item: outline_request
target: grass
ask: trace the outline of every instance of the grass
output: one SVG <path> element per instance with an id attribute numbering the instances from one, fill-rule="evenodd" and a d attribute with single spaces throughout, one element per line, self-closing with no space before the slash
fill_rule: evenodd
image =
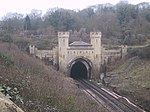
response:
<path id="1" fill-rule="evenodd" d="M 112 71 L 115 73 L 113 77 L 118 77 L 113 79 L 111 85 L 113 85 L 119 93 L 123 94 L 122 95 L 127 97 L 135 102 L 136 102 L 136 104 L 140 105 L 144 108 L 150 110 L 150 60 L 146 59 L 141 59 L 137 57 L 133 57 L 127 60 L 122 63 L 118 64 L 115 70 Z"/>

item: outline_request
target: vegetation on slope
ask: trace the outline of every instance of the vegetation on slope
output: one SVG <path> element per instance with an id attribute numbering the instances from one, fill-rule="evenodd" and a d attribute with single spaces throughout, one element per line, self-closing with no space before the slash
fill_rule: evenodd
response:
<path id="1" fill-rule="evenodd" d="M 119 65 L 113 72 L 115 73 L 112 75 L 113 79 L 112 78 L 111 86 L 115 87 L 118 92 L 124 96 L 125 96 L 137 103 L 137 104 L 142 106 L 144 108 L 148 110 L 150 110 L 150 60 L 148 59 L 142 59 L 136 56 L 129 59 L 120 64 Z"/>
<path id="2" fill-rule="evenodd" d="M 13 101 L 26 112 L 102 112 L 106 111 L 103 107 L 98 105 L 90 99 L 82 92 L 75 86 L 75 82 L 70 78 L 66 77 L 62 74 L 52 69 L 52 67 L 44 65 L 40 60 L 34 59 L 18 49 L 18 47 L 11 43 L 4 43 L 0 42 L 0 85 L 3 86 L 10 87 L 12 91 L 13 90 L 17 90 L 22 100 L 14 99 L 12 94 L 9 95 L 11 96 Z"/>

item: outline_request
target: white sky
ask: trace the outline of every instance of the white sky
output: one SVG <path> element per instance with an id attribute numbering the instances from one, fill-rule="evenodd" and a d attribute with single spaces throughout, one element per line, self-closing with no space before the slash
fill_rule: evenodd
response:
<path id="1" fill-rule="evenodd" d="M 4 16 L 6 13 L 11 12 L 16 12 L 24 14 L 30 13 L 32 9 L 36 9 L 41 10 L 45 13 L 47 9 L 57 7 L 61 8 L 74 9 L 82 9 L 92 5 L 108 3 L 115 4 L 119 2 L 121 0 L 0 0 L 0 17 Z M 135 4 L 143 2 L 150 2 L 150 0 L 128 0 L 129 2 L 130 3 Z"/>

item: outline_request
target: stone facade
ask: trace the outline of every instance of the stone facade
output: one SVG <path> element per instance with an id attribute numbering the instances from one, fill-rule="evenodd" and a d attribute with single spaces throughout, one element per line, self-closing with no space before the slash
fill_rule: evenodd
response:
<path id="1" fill-rule="evenodd" d="M 123 52 L 126 52 L 126 47 L 120 47 L 119 49 L 115 50 L 106 50 L 101 44 L 101 32 L 90 32 L 90 37 L 91 41 L 92 42 L 88 43 L 81 41 L 76 41 L 70 44 L 69 43 L 69 32 L 58 32 L 58 46 L 56 47 L 52 50 L 39 50 L 34 46 L 30 45 L 29 47 L 30 51 L 30 54 L 40 58 L 41 59 L 46 57 L 53 61 L 53 65 L 57 65 L 59 69 L 59 71 L 66 73 L 69 75 L 70 75 L 71 71 L 71 69 L 75 63 L 80 61 L 81 62 L 86 66 L 88 78 L 96 77 L 99 75 L 100 71 L 101 63 L 102 65 L 105 59 L 106 63 L 110 57 L 121 57 Z"/>
<path id="2" fill-rule="evenodd" d="M 35 45 L 30 45 L 29 48 L 29 53 L 34 56 L 39 58 L 40 59 L 49 58 L 49 60 L 53 60 L 54 50 L 37 50 L 39 49 L 34 46 Z"/>
<path id="3" fill-rule="evenodd" d="M 59 68 L 60 71 L 68 73 L 71 68 L 71 65 L 78 59 L 82 59 L 84 64 L 84 60 L 85 62 L 85 66 L 87 62 L 87 69 L 90 69 L 90 67 L 92 68 L 91 73 L 92 74 L 96 74 L 100 72 L 101 58 L 101 32 L 92 32 L 90 33 L 91 43 L 86 43 L 82 41 L 76 41 L 70 44 L 68 44 L 69 40 L 69 32 L 59 32 L 58 35 L 58 42 L 59 40 L 58 47 L 58 54 L 59 54 L 58 58 Z"/>
<path id="4" fill-rule="evenodd" d="M 103 46 L 102 47 L 102 57 L 101 55 L 102 60 L 101 58 L 102 62 L 101 61 L 102 65 L 104 62 L 104 60 L 107 64 L 112 63 L 119 59 L 123 58 L 127 53 L 127 46 L 121 45 L 123 46 L 116 46 L 113 48 L 107 48 Z"/>

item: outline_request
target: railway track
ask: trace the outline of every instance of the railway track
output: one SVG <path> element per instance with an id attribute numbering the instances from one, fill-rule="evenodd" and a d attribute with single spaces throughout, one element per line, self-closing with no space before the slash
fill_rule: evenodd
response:
<path id="1" fill-rule="evenodd" d="M 117 111 L 118 112 L 146 112 L 131 102 L 126 98 L 119 95 L 113 92 L 111 92 L 103 88 L 101 88 L 97 85 L 87 80 L 82 79 L 78 79 L 80 80 L 76 80 L 80 83 L 80 85 L 84 90 L 85 91 L 96 101 L 99 103 L 104 104 L 106 107 L 106 104 L 108 108 L 109 106 L 109 110 L 111 110 L 115 112 Z"/>

